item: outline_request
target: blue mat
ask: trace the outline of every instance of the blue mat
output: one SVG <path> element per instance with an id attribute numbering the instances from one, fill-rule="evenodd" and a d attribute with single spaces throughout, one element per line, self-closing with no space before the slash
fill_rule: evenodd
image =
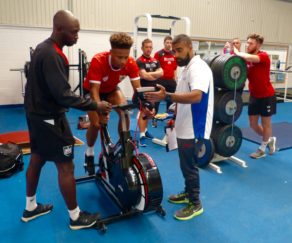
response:
<path id="1" fill-rule="evenodd" d="M 276 123 L 272 124 L 272 128 L 273 134 L 277 139 L 276 146 L 277 146 L 277 150 L 283 150 L 287 149 L 292 148 L 292 123 L 286 122 L 278 122 L 280 123 Z M 248 127 L 249 128 L 243 128 L 241 129 L 243 136 L 243 138 L 247 140 L 255 143 L 260 144 L 262 140 L 262 138 L 255 133 L 252 129 Z"/>

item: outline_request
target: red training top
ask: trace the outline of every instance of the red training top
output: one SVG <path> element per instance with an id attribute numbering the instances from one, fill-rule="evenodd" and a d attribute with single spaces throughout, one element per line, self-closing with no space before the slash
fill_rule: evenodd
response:
<path id="1" fill-rule="evenodd" d="M 164 73 L 162 77 L 159 79 L 166 80 L 173 80 L 175 79 L 174 75 L 175 69 L 176 71 L 177 65 L 176 60 L 172 51 L 166 51 L 163 49 L 155 53 L 154 58 L 159 61 L 160 64 L 162 69 L 163 69 Z"/>
<path id="2" fill-rule="evenodd" d="M 272 96 L 276 93 L 270 81 L 270 61 L 269 57 L 266 52 L 260 51 L 256 54 L 259 56 L 260 61 L 259 63 L 255 63 L 247 62 L 247 67 L 248 71 L 247 75 L 249 82 L 249 89 L 251 96 L 255 97 L 256 98 L 263 98 Z"/>
<path id="3" fill-rule="evenodd" d="M 100 93 L 107 93 L 111 92 L 116 89 L 117 86 L 127 75 L 132 81 L 140 79 L 139 74 L 139 69 L 134 59 L 130 56 L 126 64 L 123 68 L 118 69 L 114 69 L 111 64 L 111 57 L 110 52 L 103 52 L 97 54 L 93 57 L 85 80 L 83 86 L 86 90 L 90 91 L 90 83 L 95 83 L 100 84 Z"/>

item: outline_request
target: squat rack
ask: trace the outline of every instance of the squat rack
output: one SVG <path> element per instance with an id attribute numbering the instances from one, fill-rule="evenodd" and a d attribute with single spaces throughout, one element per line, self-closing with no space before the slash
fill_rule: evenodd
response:
<path id="1" fill-rule="evenodd" d="M 177 21 L 184 21 L 186 29 L 185 32 L 188 35 L 190 35 L 190 19 L 187 17 L 183 17 L 167 16 L 157 15 L 146 13 L 139 15 L 134 18 L 134 32 L 133 30 L 134 36 L 134 46 L 133 44 L 134 57 L 136 60 L 137 56 L 137 43 L 138 33 L 141 32 L 147 32 L 147 38 L 151 39 L 152 38 L 152 34 L 153 32 L 171 35 L 173 38 L 174 34 L 174 33 L 173 29 Z M 153 18 L 158 19 L 160 19 L 171 20 L 171 24 L 169 29 L 166 29 L 152 28 Z M 138 24 L 139 20 L 144 17 L 147 19 L 147 27 L 139 27 Z"/>

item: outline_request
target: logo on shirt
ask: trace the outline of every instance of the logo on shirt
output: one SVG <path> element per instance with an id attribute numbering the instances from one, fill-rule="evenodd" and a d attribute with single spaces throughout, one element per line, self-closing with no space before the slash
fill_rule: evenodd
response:
<path id="1" fill-rule="evenodd" d="M 105 82 L 109 79 L 109 78 L 110 77 L 106 76 L 101 79 Z"/>
<path id="2" fill-rule="evenodd" d="M 68 145 L 70 146 L 64 146 L 63 149 L 63 154 L 68 157 L 72 155 L 72 145 Z"/>

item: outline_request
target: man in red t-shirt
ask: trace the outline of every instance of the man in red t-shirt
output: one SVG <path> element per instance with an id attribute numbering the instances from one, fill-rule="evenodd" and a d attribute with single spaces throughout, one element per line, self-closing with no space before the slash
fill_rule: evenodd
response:
<path id="1" fill-rule="evenodd" d="M 250 155 L 253 158 L 257 159 L 265 156 L 265 151 L 267 146 L 268 146 L 270 156 L 276 151 L 276 137 L 272 137 L 272 133 L 271 116 L 276 113 L 276 102 L 275 91 L 270 81 L 270 59 L 266 52 L 260 50 L 264 40 L 264 38 L 257 34 L 250 34 L 247 39 L 247 53 L 239 52 L 235 47 L 234 50 L 235 54 L 245 59 L 247 63 L 250 97 L 248 109 L 249 120 L 251 128 L 259 135 L 262 137 L 262 142 L 258 150 Z M 259 118 L 261 118 L 261 124 L 259 124 Z"/>
<path id="2" fill-rule="evenodd" d="M 140 85 L 139 69 L 135 61 L 132 57 L 129 57 L 130 49 L 133 43 L 132 37 L 125 33 L 116 33 L 110 36 L 111 51 L 96 54 L 92 59 L 87 76 L 83 85 L 85 90 L 89 91 L 93 100 L 98 101 L 104 100 L 109 102 L 114 105 L 125 104 L 127 102 L 125 97 L 117 85 L 127 76 L 130 78 L 134 93 Z M 94 174 L 94 145 L 98 135 L 98 131 L 100 127 L 100 124 L 107 123 L 109 119 L 109 114 L 97 114 L 97 112 L 88 112 L 90 123 L 86 136 L 87 140 L 87 149 L 85 155 L 85 162 L 89 174 Z M 153 116 L 153 112 L 144 110 L 148 116 Z M 119 122 L 119 129 L 121 126 L 121 122 Z"/>
<path id="3" fill-rule="evenodd" d="M 167 92 L 174 93 L 176 89 L 176 73 L 177 65 L 176 60 L 174 56 L 174 54 L 172 50 L 172 37 L 167 35 L 164 39 L 164 49 L 161 50 L 155 53 L 154 58 L 159 61 L 160 64 L 164 74 L 163 75 L 158 81 L 158 84 L 164 86 Z M 171 104 L 171 102 L 167 102 L 166 106 L 166 110 L 168 109 Z"/>

